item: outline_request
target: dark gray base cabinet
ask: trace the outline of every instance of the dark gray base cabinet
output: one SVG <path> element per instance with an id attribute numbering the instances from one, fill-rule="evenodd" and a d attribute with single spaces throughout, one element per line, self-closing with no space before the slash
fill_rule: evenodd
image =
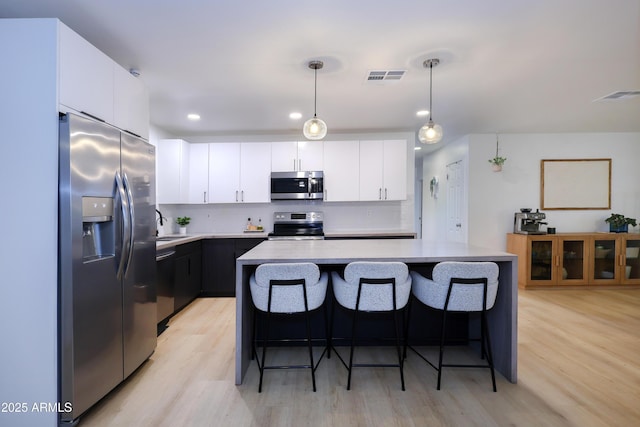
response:
<path id="1" fill-rule="evenodd" d="M 183 308 L 200 295 L 201 291 L 202 277 L 202 249 L 200 241 L 197 241 L 176 246 L 175 268 L 174 309 L 174 313 Z"/>
<path id="2" fill-rule="evenodd" d="M 236 239 L 211 239 L 203 240 L 203 265 L 202 296 L 213 297 L 235 297 L 235 292 L 236 258 L 247 252 L 266 239 L 246 238 L 238 238 Z"/>

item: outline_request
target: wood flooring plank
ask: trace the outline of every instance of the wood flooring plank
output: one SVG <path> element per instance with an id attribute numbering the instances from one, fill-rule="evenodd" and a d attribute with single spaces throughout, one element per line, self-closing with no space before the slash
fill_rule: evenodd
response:
<path id="1" fill-rule="evenodd" d="M 259 372 L 253 362 L 241 386 L 234 385 L 235 319 L 235 298 L 205 298 L 197 300 L 171 319 L 168 329 L 159 337 L 157 349 L 150 359 L 124 383 L 84 415 L 81 426 L 306 426 L 576 426 L 640 426 L 640 290 L 519 290 L 518 384 L 512 384 L 497 374 L 498 393 L 492 393 L 490 375 L 486 369 L 446 369 L 443 373 L 442 391 L 436 391 L 436 371 L 410 351 L 405 366 L 406 392 L 401 391 L 398 368 L 356 368 L 352 377 L 352 390 L 346 391 L 347 373 L 336 357 L 323 359 L 316 373 L 317 393 L 312 393 L 309 370 L 266 371 L 262 393 L 257 392 Z M 286 364 L 293 360 L 305 362 L 307 356 L 304 349 L 273 349 L 267 355 Z M 393 360 L 394 352 L 379 348 L 358 348 L 356 355 L 362 360 Z M 448 350 L 447 356 L 470 359 L 478 356 L 470 348 Z M 422 348 L 434 362 L 437 354 L 433 348 Z"/>

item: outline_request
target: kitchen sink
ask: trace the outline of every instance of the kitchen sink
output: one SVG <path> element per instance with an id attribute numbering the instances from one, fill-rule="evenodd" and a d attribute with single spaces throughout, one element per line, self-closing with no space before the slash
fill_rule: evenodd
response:
<path id="1" fill-rule="evenodd" d="M 156 237 L 156 241 L 171 241 L 186 238 L 190 236 L 185 235 L 181 235 L 179 236 L 170 236 Z"/>

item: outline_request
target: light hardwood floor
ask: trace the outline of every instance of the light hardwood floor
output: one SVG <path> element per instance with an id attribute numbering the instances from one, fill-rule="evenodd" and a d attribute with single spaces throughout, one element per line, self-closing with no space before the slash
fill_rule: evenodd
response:
<path id="1" fill-rule="evenodd" d="M 242 386 L 234 386 L 235 299 L 198 299 L 171 320 L 170 326 L 159 338 L 157 351 L 136 373 L 85 415 L 80 426 L 475 426 L 640 426 L 640 290 L 519 290 L 519 347 L 518 384 L 511 384 L 498 374 L 498 393 L 492 393 L 488 371 L 481 369 L 449 369 L 444 371 L 442 391 L 435 390 L 436 372 L 411 352 L 405 366 L 406 391 L 402 393 L 397 368 L 363 368 L 354 370 L 351 392 L 346 390 L 346 371 L 335 357 L 323 360 L 317 372 L 317 393 L 312 392 L 308 370 L 266 371 L 262 394 L 257 393 L 258 369 L 253 363 Z M 386 349 L 370 349 L 357 355 L 378 359 L 394 356 Z M 298 350 L 278 350 L 270 354 L 287 359 L 306 356 Z"/>

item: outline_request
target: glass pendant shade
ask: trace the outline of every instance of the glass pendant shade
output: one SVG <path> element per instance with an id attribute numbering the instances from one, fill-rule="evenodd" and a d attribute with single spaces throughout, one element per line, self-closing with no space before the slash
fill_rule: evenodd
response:
<path id="1" fill-rule="evenodd" d="M 432 73 L 433 67 L 438 65 L 440 62 L 438 58 L 426 59 L 423 64 L 425 68 L 429 68 L 429 121 L 419 129 L 418 136 L 419 141 L 424 144 L 434 144 L 439 142 L 443 136 L 443 131 L 441 125 L 435 124 L 432 118 Z"/>
<path id="2" fill-rule="evenodd" d="M 314 69 L 314 116 L 305 122 L 303 128 L 303 135 L 310 140 L 321 140 L 327 135 L 327 126 L 325 122 L 317 117 L 317 107 L 316 109 L 317 101 L 317 70 L 323 68 L 323 61 L 310 61 L 308 65 L 310 69 Z"/>
<path id="3" fill-rule="evenodd" d="M 322 120 L 314 116 L 312 119 L 307 120 L 304 124 L 303 129 L 303 133 L 306 138 L 310 140 L 321 140 L 326 136 L 327 132 L 327 127 L 326 123 Z"/>
<path id="4" fill-rule="evenodd" d="M 419 141 L 424 144 L 433 144 L 438 142 L 442 139 L 443 135 L 443 131 L 441 126 L 435 123 L 430 119 L 428 123 L 421 127 L 418 134 Z"/>

